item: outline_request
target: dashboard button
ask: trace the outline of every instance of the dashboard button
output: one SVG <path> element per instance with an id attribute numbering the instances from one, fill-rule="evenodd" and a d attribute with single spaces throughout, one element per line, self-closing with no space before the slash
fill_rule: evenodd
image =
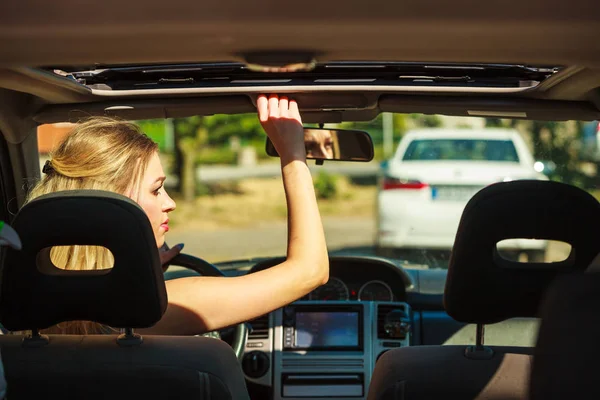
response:
<path id="1" fill-rule="evenodd" d="M 383 342 L 383 347 L 401 347 L 402 345 L 402 343 L 398 342 Z"/>
<path id="2" fill-rule="evenodd" d="M 244 372 L 248 377 L 255 378 L 259 378 L 265 375 L 269 369 L 270 363 L 269 359 L 264 352 L 257 351 L 253 351 L 245 355 L 242 360 L 242 368 Z"/>
<path id="3" fill-rule="evenodd" d="M 249 348 L 260 348 L 264 346 L 264 343 L 260 342 L 257 342 L 253 343 L 247 343 L 246 347 Z"/>

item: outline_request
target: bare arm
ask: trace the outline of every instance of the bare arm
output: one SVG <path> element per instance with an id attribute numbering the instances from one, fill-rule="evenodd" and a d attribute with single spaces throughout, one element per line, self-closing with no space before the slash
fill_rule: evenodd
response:
<path id="1" fill-rule="evenodd" d="M 329 265 L 324 233 L 318 209 L 311 175 L 306 162 L 302 124 L 296 102 L 284 98 L 260 96 L 258 100 L 259 119 L 281 157 L 282 174 L 288 209 L 288 237 L 287 260 L 270 269 L 239 277 L 228 278 L 206 277 L 192 277 L 166 281 L 169 301 L 168 309 L 162 319 L 154 326 L 143 331 L 158 334 L 194 334 L 218 329 L 255 318 L 299 299 L 328 280 Z"/>

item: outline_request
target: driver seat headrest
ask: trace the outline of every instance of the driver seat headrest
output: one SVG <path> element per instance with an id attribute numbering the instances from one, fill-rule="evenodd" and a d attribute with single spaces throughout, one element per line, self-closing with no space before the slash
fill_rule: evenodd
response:
<path id="1" fill-rule="evenodd" d="M 167 294 L 154 234 L 147 216 L 137 203 L 124 196 L 111 192 L 91 190 L 57 192 L 41 196 L 24 205 L 12 223 L 22 241 L 22 251 L 8 249 L 1 278 L 0 307 L 0 321 L 8 330 L 44 329 L 64 321 L 81 320 L 93 321 L 117 328 L 142 328 L 151 326 L 160 320 L 167 307 Z M 113 269 L 88 271 L 65 270 L 55 266 L 50 259 L 51 246 L 85 245 L 104 246 L 114 255 Z"/>

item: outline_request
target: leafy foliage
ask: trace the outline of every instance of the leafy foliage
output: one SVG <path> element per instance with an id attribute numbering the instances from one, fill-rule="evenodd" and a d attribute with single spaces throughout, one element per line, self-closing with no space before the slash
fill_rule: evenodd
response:
<path id="1" fill-rule="evenodd" d="M 584 188 L 588 188 L 597 185 L 594 178 L 586 175 L 581 170 L 580 151 L 582 143 L 582 136 L 583 126 L 581 122 L 575 121 L 558 122 L 554 121 L 534 121 L 510 119 L 487 118 L 485 127 L 500 127 L 517 129 L 530 144 L 534 158 L 540 161 L 551 161 L 556 165 L 556 169 L 549 174 L 550 179 Z"/>
<path id="2" fill-rule="evenodd" d="M 240 139 L 241 145 L 260 139 L 264 140 L 265 135 L 258 119 L 255 114 L 238 114 L 230 115 L 219 114 L 210 116 L 196 116 L 185 118 L 178 118 L 174 120 L 176 134 L 183 137 L 197 137 L 199 130 L 205 130 L 211 133 L 206 137 L 205 144 L 209 146 L 222 146 L 231 144 L 232 138 L 236 137 Z"/>
<path id="3" fill-rule="evenodd" d="M 332 199 L 336 197 L 338 193 L 338 177 L 325 171 L 320 171 L 314 181 L 315 192 L 318 199 Z"/>

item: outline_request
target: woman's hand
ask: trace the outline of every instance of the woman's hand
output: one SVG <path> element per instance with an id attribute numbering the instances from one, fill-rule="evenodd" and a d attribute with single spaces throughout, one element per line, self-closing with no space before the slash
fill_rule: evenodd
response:
<path id="1" fill-rule="evenodd" d="M 290 161 L 306 159 L 306 153 L 304 141 L 304 132 L 298 106 L 295 100 L 289 100 L 284 96 L 279 97 L 273 94 L 268 99 L 266 95 L 260 95 L 257 100 L 257 104 L 258 116 L 262 126 L 273 144 L 284 164 Z"/>
<path id="2" fill-rule="evenodd" d="M 170 261 L 178 255 L 184 247 L 183 243 L 178 244 L 171 248 L 165 243 L 159 249 L 160 260 L 164 272 L 168 269 Z"/>

